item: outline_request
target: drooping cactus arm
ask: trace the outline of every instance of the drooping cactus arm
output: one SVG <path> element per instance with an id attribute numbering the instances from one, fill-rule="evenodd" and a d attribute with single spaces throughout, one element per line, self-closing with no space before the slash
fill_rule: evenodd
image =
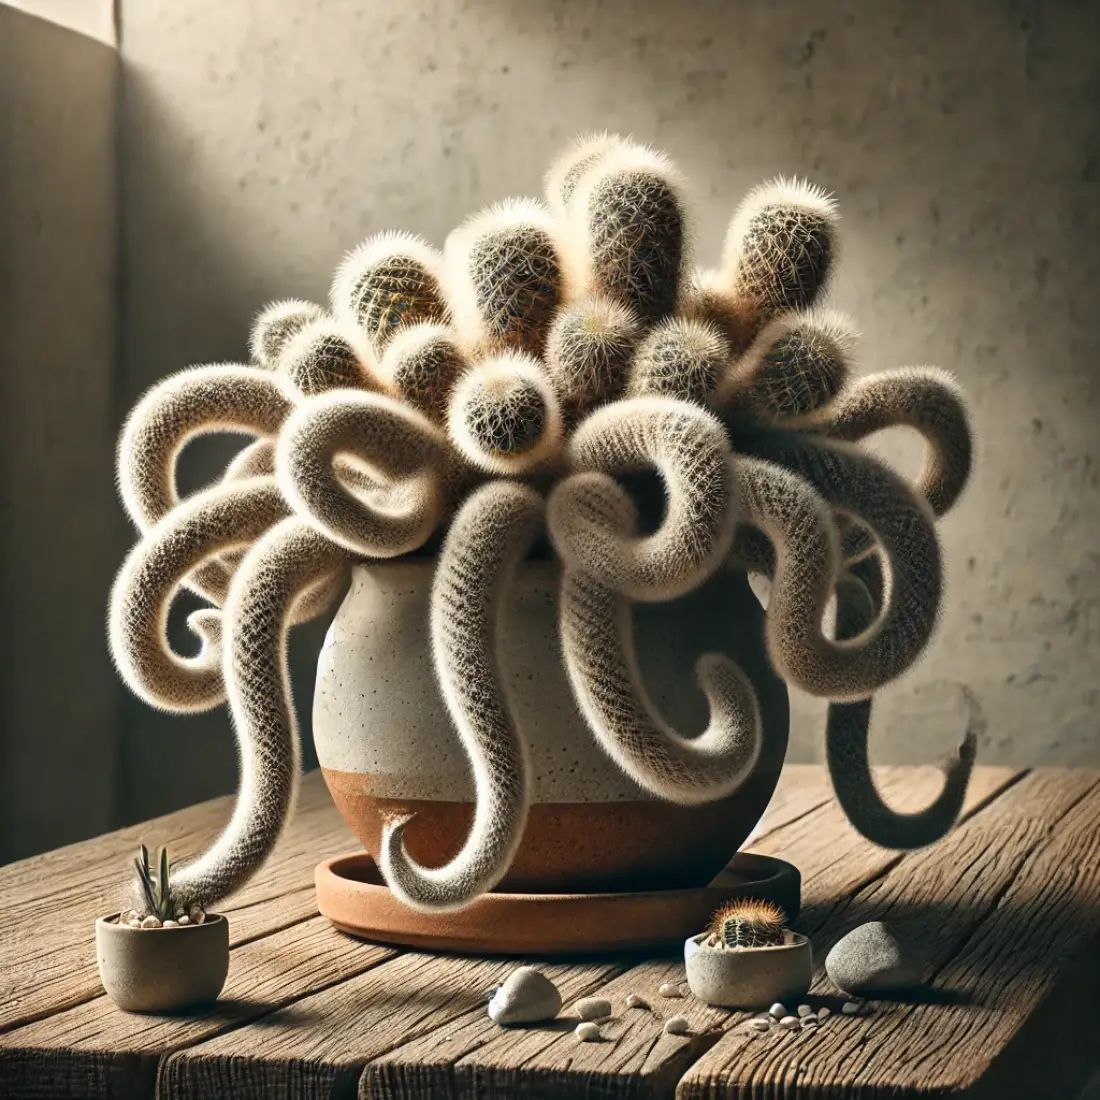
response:
<path id="1" fill-rule="evenodd" d="M 644 689 L 634 647 L 630 602 L 582 572 L 565 570 L 561 591 L 561 636 L 565 665 L 577 704 L 605 753 L 634 781 L 658 797 L 681 804 L 698 804 L 731 795 L 749 776 L 759 753 L 762 731 L 761 718 L 754 688 L 739 667 L 722 654 L 706 654 L 697 662 L 696 677 L 709 702 L 711 718 L 706 730 L 696 738 L 685 739 L 662 719 Z"/>
<path id="2" fill-rule="evenodd" d="M 249 348 L 252 358 L 259 366 L 273 370 L 277 367 L 279 358 L 288 341 L 307 325 L 324 318 L 325 312 L 319 305 L 300 299 L 287 299 L 270 303 L 256 316 L 250 333 Z"/>
<path id="3" fill-rule="evenodd" d="M 909 850 L 933 844 L 948 833 L 957 820 L 964 802 L 976 754 L 976 741 L 974 700 L 968 694 L 967 699 L 972 708 L 972 721 L 956 753 L 943 762 L 944 786 L 935 800 L 922 810 L 899 814 L 883 801 L 876 787 L 869 760 L 869 736 L 872 707 L 871 698 L 851 703 L 830 703 L 826 729 L 826 761 L 837 800 L 855 829 L 871 842 L 890 849 Z M 855 637 L 869 627 L 876 613 L 875 589 L 881 591 L 879 561 L 874 554 L 843 575 L 837 585 L 837 639 Z"/>
<path id="4" fill-rule="evenodd" d="M 917 482 L 917 488 L 927 500 L 936 516 L 942 516 L 954 505 L 968 481 L 973 461 L 973 442 L 969 411 L 963 393 L 952 375 L 940 368 L 914 367 L 864 376 L 842 395 L 830 412 L 828 423 L 820 429 L 833 438 L 854 442 L 885 428 L 910 427 L 922 435 L 927 445 L 925 461 Z"/>
<path id="5" fill-rule="evenodd" d="M 128 555 L 115 581 L 110 600 L 109 641 L 112 657 L 124 681 L 137 696 L 156 708 L 177 713 L 201 711 L 219 705 L 224 699 L 218 612 L 196 612 L 188 622 L 205 643 L 196 657 L 182 658 L 171 650 L 166 633 L 168 610 L 181 582 L 196 565 L 227 549 L 248 545 L 289 511 L 272 477 L 241 480 L 204 490 L 184 501 L 152 528 Z"/>
<path id="6" fill-rule="evenodd" d="M 241 775 L 232 819 L 210 848 L 195 861 L 172 871 L 175 903 L 185 910 L 195 903 L 208 908 L 245 884 L 268 857 L 292 810 L 300 768 L 298 731 L 290 690 L 285 637 L 294 603 L 323 577 L 346 570 L 352 556 L 299 519 L 292 516 L 276 524 L 252 547 L 235 576 L 225 611 L 225 647 L 223 675 L 239 749 Z"/>
<path id="7" fill-rule="evenodd" d="M 530 792 L 527 752 L 502 686 L 499 667 L 500 626 L 503 604 L 516 566 L 542 525 L 543 501 L 535 491 L 516 483 L 492 482 L 474 491 L 456 515 L 443 546 L 431 596 L 431 635 L 433 656 L 441 691 L 470 762 L 477 792 L 474 821 L 462 850 L 443 868 L 425 868 L 414 862 L 403 845 L 409 817 L 389 822 L 384 829 L 380 865 L 387 883 L 396 896 L 415 909 L 433 911 L 461 908 L 495 885 L 507 871 L 525 828 Z"/>
<path id="8" fill-rule="evenodd" d="M 786 680 L 811 694 L 835 700 L 861 699 L 907 670 L 921 653 L 934 627 L 942 589 L 940 553 L 931 515 L 925 502 L 884 465 L 846 445 L 798 439 L 787 433 L 777 433 L 771 446 L 756 447 L 762 457 L 782 456 L 782 464 L 746 457 L 735 459 L 746 521 L 762 529 L 776 545 L 777 566 L 766 618 L 769 657 Z M 858 637 L 834 642 L 823 635 L 821 621 L 840 571 L 840 547 L 830 507 L 856 514 L 874 530 L 888 567 L 889 590 L 881 616 Z M 816 476 L 801 477 L 803 469 L 814 469 Z"/>
<path id="9" fill-rule="evenodd" d="M 572 568 L 586 572 L 611 589 L 636 601 L 660 601 L 680 596 L 703 581 L 726 558 L 738 512 L 736 480 L 728 465 L 729 447 L 725 431 L 715 417 L 693 404 L 668 397 L 642 397 L 619 401 L 595 410 L 577 429 L 566 452 L 571 468 L 580 472 L 558 483 L 548 503 L 548 527 L 558 555 Z M 665 483 L 668 508 L 657 531 L 643 536 L 608 519 L 608 515 L 634 514 L 620 503 L 627 496 L 610 475 L 655 468 Z M 608 513 L 606 499 L 620 497 Z"/>
<path id="10" fill-rule="evenodd" d="M 276 451 L 277 482 L 293 508 L 327 536 L 356 554 L 388 559 L 418 548 L 427 540 L 443 514 L 439 469 L 447 448 L 441 432 L 422 415 L 383 395 L 353 391 L 335 391 L 303 401 L 288 420 L 280 435 Z M 366 464 L 368 476 L 357 483 L 340 477 L 337 460 L 342 455 Z"/>
<path id="11" fill-rule="evenodd" d="M 140 531 L 146 530 L 179 502 L 175 481 L 175 459 L 187 441 L 196 435 L 217 432 L 234 432 L 261 435 L 275 435 L 292 407 L 277 385 L 273 373 L 258 368 L 229 364 L 193 367 L 170 376 L 149 390 L 133 409 L 124 426 L 117 454 L 117 473 L 120 492 L 126 510 Z"/>

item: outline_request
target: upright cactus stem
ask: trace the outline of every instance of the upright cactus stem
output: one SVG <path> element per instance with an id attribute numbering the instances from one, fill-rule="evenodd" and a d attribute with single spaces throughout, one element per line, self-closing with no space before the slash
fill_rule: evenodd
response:
<path id="1" fill-rule="evenodd" d="M 751 899 L 736 899 L 722 906 L 713 916 L 708 931 L 728 948 L 743 949 L 776 946 L 784 943 L 787 919 L 782 909 L 771 901 Z"/>

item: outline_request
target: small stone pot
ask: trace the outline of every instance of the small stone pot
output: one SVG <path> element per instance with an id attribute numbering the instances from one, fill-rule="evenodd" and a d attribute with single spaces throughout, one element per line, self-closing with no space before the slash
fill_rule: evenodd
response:
<path id="1" fill-rule="evenodd" d="M 229 938 L 228 921 L 224 916 L 208 914 L 203 923 L 173 928 L 140 929 L 119 923 L 119 914 L 96 921 L 97 963 L 103 987 L 112 1001 L 122 1010 L 138 1013 L 168 1013 L 210 1003 L 216 1000 L 226 980 L 229 961 Z"/>
<path id="2" fill-rule="evenodd" d="M 786 1002 L 804 996 L 809 990 L 812 979 L 812 953 L 810 941 L 799 933 L 786 933 L 790 941 L 782 945 L 731 950 L 713 948 L 706 945 L 707 932 L 688 939 L 685 943 L 685 962 L 688 985 L 694 996 L 709 1005 L 731 1008 L 750 1009 L 766 1008 L 777 1001 Z"/>

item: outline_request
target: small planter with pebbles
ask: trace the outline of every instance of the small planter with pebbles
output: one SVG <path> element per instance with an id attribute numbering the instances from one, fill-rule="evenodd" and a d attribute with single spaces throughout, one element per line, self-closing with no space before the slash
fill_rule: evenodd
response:
<path id="1" fill-rule="evenodd" d="M 148 850 L 143 846 L 135 860 L 137 895 L 135 907 L 96 921 L 97 964 L 106 995 L 122 1010 L 139 1013 L 172 1013 L 215 1001 L 223 988 L 228 971 L 229 955 L 228 922 L 224 916 L 204 912 L 198 905 L 185 910 L 174 904 L 167 851 L 162 849 L 156 872 L 150 867 Z"/>
<path id="2" fill-rule="evenodd" d="M 769 902 L 746 899 L 733 901 L 719 910 L 707 931 L 688 939 L 685 944 L 685 960 L 688 985 L 694 996 L 710 1005 L 731 1008 L 763 1008 L 771 1004 L 785 1016 L 789 1015 L 778 1001 L 798 999 L 808 991 L 812 977 L 812 953 L 808 938 L 787 929 L 784 911 Z"/>

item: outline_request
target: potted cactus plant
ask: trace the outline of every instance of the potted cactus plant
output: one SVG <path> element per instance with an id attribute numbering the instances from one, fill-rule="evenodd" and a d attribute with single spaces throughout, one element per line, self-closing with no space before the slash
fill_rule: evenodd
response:
<path id="1" fill-rule="evenodd" d="M 223 915 L 207 913 L 195 904 L 185 911 L 173 893 L 167 848 L 161 850 L 157 871 L 151 868 L 147 849 L 143 844 L 135 861 L 135 907 L 96 922 L 97 963 L 104 988 L 116 1005 L 131 1012 L 161 1013 L 189 1008 L 216 1000 L 228 973 L 229 950 L 228 923 Z"/>
<path id="2" fill-rule="evenodd" d="M 930 639 L 940 606 L 942 566 L 934 520 L 955 503 L 969 475 L 971 443 L 965 400 L 946 372 L 919 368 L 854 377 L 852 324 L 821 306 L 839 251 L 835 202 L 810 184 L 780 180 L 755 189 L 736 210 L 716 268 L 694 269 L 685 183 L 668 158 L 623 137 L 596 134 L 570 146 L 547 174 L 545 201 L 506 201 L 458 226 L 440 252 L 410 234 L 382 234 L 349 254 L 336 273 L 328 306 L 280 301 L 259 314 L 251 334 L 251 363 L 192 367 L 154 386 L 130 414 L 119 447 L 119 487 L 139 534 L 111 592 L 110 645 L 121 676 L 149 704 L 182 713 L 228 704 L 241 753 L 241 784 L 233 817 L 209 851 L 171 873 L 181 905 L 213 906 L 261 867 L 292 810 L 299 765 L 298 731 L 287 678 L 287 631 L 343 599 L 321 653 L 312 732 L 331 792 L 392 891 L 414 915 L 463 908 L 500 884 L 527 890 L 637 889 L 709 883 L 762 815 L 782 768 L 787 736 L 787 684 L 833 702 L 828 759 L 838 797 L 857 828 L 898 848 L 930 843 L 950 829 L 962 804 L 975 750 L 970 736 L 947 766 L 944 793 L 920 815 L 896 816 L 876 794 L 867 762 L 868 699 L 914 664 Z M 215 430 L 253 436 L 220 481 L 180 501 L 175 488 L 174 458 L 191 437 Z M 857 446 L 869 433 L 904 424 L 924 435 L 929 459 L 914 485 Z M 192 658 L 173 653 L 164 635 L 167 610 L 182 585 L 211 604 L 188 619 L 202 645 Z M 772 579 L 766 614 L 746 584 L 749 571 Z M 822 623 L 834 597 L 842 608 L 836 637 Z"/>

